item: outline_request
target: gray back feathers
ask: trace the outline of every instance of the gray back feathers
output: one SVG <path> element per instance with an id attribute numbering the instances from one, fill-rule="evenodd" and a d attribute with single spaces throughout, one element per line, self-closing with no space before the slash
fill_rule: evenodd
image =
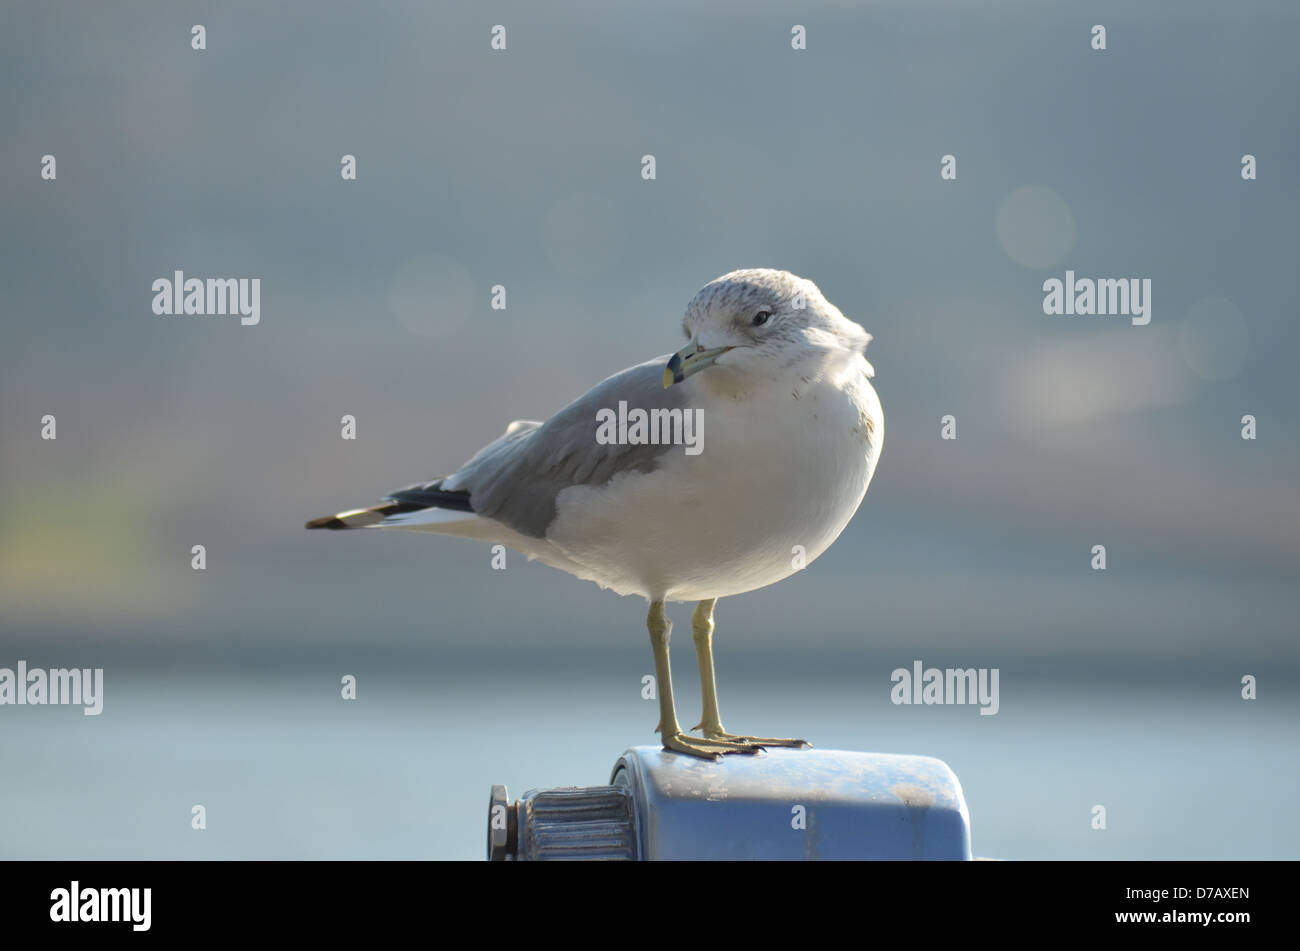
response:
<path id="1" fill-rule="evenodd" d="M 468 490 L 474 513 L 495 519 L 526 536 L 543 537 L 556 514 L 556 498 L 563 489 L 579 485 L 602 485 L 619 473 L 628 471 L 651 472 L 666 451 L 683 452 L 681 446 L 659 445 L 602 444 L 597 442 L 597 412 L 603 408 L 617 412 L 620 399 L 631 409 L 685 409 L 688 387 L 663 388 L 662 377 L 669 354 L 621 371 L 603 381 L 543 423 L 514 422 L 504 435 L 475 454 L 464 466 L 441 482 L 444 490 Z"/>

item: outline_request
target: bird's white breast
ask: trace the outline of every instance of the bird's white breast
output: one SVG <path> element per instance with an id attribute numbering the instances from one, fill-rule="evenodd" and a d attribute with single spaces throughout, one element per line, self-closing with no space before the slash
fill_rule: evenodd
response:
<path id="1" fill-rule="evenodd" d="M 694 600 L 738 594 L 779 581 L 815 559 L 835 540 L 854 514 L 870 482 L 884 433 L 880 404 L 859 360 L 850 361 L 836 377 L 809 382 L 797 377 L 771 383 L 741 399 L 700 400 L 704 435 L 698 456 L 673 446 L 652 473 L 627 472 L 600 487 L 582 486 L 563 490 L 558 499 L 558 516 L 546 537 L 566 563 L 557 566 L 623 594 L 639 594 L 652 599 Z"/>

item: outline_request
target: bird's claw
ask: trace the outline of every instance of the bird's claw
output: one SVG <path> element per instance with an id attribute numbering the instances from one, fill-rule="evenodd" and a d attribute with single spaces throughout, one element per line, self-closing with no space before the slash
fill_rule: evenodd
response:
<path id="1" fill-rule="evenodd" d="M 693 737 L 679 732 L 663 735 L 663 746 L 667 750 L 704 759 L 717 760 L 727 753 L 754 754 L 761 752 L 761 746 L 721 738 Z"/>
<path id="2" fill-rule="evenodd" d="M 794 738 L 771 738 L 732 734 L 724 731 L 706 731 L 705 740 L 717 740 L 733 742 L 760 747 L 782 747 L 811 749 L 813 745 L 805 740 Z"/>

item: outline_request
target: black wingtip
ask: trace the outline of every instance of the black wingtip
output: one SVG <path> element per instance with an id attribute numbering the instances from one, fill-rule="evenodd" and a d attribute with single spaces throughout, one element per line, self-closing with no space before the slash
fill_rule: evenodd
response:
<path id="1" fill-rule="evenodd" d="M 416 484 L 389 494 L 384 502 L 370 507 L 345 513 L 347 521 L 336 515 L 314 519 L 305 523 L 305 529 L 323 529 L 338 530 L 371 527 L 381 522 L 387 517 L 432 508 L 436 508 L 473 513 L 468 490 L 442 490 L 442 479 Z"/>

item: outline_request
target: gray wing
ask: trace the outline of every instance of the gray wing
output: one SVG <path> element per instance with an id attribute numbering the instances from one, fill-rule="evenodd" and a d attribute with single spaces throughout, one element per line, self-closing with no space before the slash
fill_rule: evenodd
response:
<path id="1" fill-rule="evenodd" d="M 502 437 L 477 452 L 463 467 L 440 482 L 442 491 L 468 491 L 470 508 L 477 514 L 493 518 L 527 536 L 542 537 L 555 516 L 557 495 L 564 489 L 575 485 L 602 485 L 619 473 L 629 471 L 651 472 L 670 445 L 601 444 L 596 441 L 597 412 L 603 408 L 618 412 L 619 402 L 625 400 L 629 409 L 684 409 L 688 387 L 676 386 L 665 389 L 661 381 L 669 354 L 621 371 L 601 382 L 543 423 L 528 421 L 513 422 Z"/>

